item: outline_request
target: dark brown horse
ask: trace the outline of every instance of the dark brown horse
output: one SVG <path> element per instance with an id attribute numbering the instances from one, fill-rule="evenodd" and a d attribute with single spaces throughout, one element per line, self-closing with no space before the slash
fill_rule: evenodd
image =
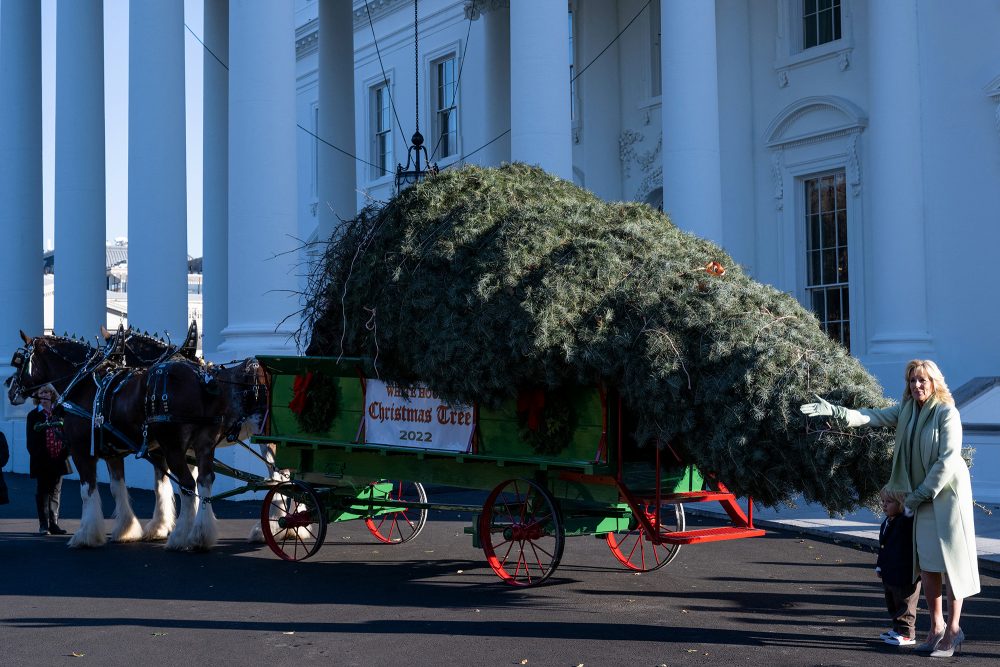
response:
<path id="1" fill-rule="evenodd" d="M 71 539 L 70 546 L 100 546 L 105 540 L 100 497 L 96 492 L 96 460 L 104 457 L 112 476 L 112 491 L 116 500 L 116 523 L 111 539 L 126 541 L 142 537 L 161 538 L 169 531 L 168 549 L 208 549 L 215 544 L 215 518 L 208 503 L 198 503 L 198 497 L 210 497 L 215 447 L 263 420 L 267 409 L 266 379 L 255 359 L 228 366 L 212 367 L 173 357 L 148 369 L 123 367 L 109 361 L 122 347 L 120 339 L 101 350 L 74 339 L 50 336 L 31 338 L 22 333 L 25 344 L 12 363 L 17 369 L 8 394 L 12 403 L 21 404 L 40 385 L 50 382 L 63 394 L 62 402 L 67 414 L 64 431 L 80 476 L 83 511 L 80 528 Z M 157 512 L 145 531 L 139 529 L 125 491 L 123 456 L 141 452 L 155 466 L 157 478 Z M 173 526 L 173 494 L 165 470 L 169 469 L 182 488 L 180 517 Z M 196 488 L 186 457 L 190 451 L 197 461 L 199 481 Z"/>
<path id="2" fill-rule="evenodd" d="M 164 539 L 171 530 L 174 522 L 173 495 L 162 456 L 152 456 L 157 500 L 153 518 L 144 529 L 140 527 L 131 506 L 124 480 L 124 455 L 142 441 L 142 420 L 133 419 L 136 412 L 143 409 L 146 381 L 146 369 L 130 369 L 118 367 L 109 362 L 107 351 L 76 339 L 53 336 L 29 337 L 21 332 L 25 344 L 12 363 L 16 368 L 8 394 L 11 404 L 20 405 L 41 386 L 49 382 L 57 388 L 65 413 L 63 431 L 81 482 L 82 513 L 80 527 L 68 542 L 71 547 L 93 547 L 102 545 L 106 541 L 100 495 L 96 491 L 98 458 L 104 458 L 111 480 L 111 490 L 116 503 L 111 539 L 115 541 L 134 541 L 140 539 Z M 103 413 L 101 404 L 113 400 L 114 410 Z M 95 419 L 95 406 L 99 409 Z"/>

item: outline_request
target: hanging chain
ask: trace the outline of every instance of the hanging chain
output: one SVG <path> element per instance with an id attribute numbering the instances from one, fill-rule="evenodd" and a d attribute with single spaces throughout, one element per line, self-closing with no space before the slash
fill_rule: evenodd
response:
<path id="1" fill-rule="evenodd" d="M 419 53 L 418 40 L 419 36 L 418 21 L 418 0 L 414 0 L 414 37 L 415 43 L 414 47 L 415 63 L 415 120 L 416 126 L 415 131 L 419 133 L 419 96 L 420 92 L 419 83 Z"/>

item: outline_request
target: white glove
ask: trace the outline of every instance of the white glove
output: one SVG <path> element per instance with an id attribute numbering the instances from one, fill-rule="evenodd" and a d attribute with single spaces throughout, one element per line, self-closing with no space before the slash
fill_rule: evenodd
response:
<path id="1" fill-rule="evenodd" d="M 904 505 L 903 509 L 903 513 L 905 517 L 909 518 L 913 516 L 914 515 L 914 511 L 908 506 Z"/>
<path id="2" fill-rule="evenodd" d="M 800 406 L 800 410 L 804 415 L 812 417 L 813 416 L 834 416 L 834 406 L 822 398 L 817 395 L 816 397 L 818 402 L 812 403 L 807 403 Z"/>

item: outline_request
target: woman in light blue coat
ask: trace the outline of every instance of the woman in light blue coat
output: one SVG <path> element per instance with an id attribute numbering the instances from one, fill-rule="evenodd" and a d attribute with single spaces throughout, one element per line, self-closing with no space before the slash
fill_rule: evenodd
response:
<path id="1" fill-rule="evenodd" d="M 853 410 L 831 404 L 819 397 L 819 402 L 802 405 L 802 413 L 812 416 L 832 416 L 843 426 L 896 427 L 889 489 L 904 492 L 906 512 L 914 514 L 914 579 L 920 577 L 931 618 L 931 627 L 927 640 L 915 648 L 937 657 L 951 657 L 965 639 L 960 624 L 963 599 L 980 591 L 971 484 L 968 467 L 961 455 L 962 439 L 961 420 L 942 373 L 932 360 L 913 360 L 908 363 L 905 372 L 906 386 L 901 404 L 887 408 Z M 948 582 L 948 621 L 944 620 L 942 594 L 945 574 Z"/>

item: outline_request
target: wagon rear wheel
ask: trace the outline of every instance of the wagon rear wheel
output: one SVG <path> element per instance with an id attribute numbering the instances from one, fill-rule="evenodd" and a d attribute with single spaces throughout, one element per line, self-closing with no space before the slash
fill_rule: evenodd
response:
<path id="1" fill-rule="evenodd" d="M 496 487 L 486 501 L 479 522 L 479 536 L 489 565 L 504 582 L 516 586 L 531 586 L 541 583 L 558 567 L 564 547 L 564 530 L 557 505 L 546 489 L 530 480 L 507 480 Z"/>
<path id="2" fill-rule="evenodd" d="M 428 512 L 427 507 L 415 508 L 404 506 L 395 510 L 383 512 L 365 519 L 366 526 L 375 538 L 384 543 L 391 544 L 399 544 L 415 538 L 422 530 L 426 523 Z M 409 505 L 418 503 L 426 506 L 427 496 L 424 487 L 419 482 L 391 481 L 383 481 L 371 485 L 370 491 L 376 499 Z M 384 491 L 378 490 L 384 485 L 391 485 L 391 489 Z"/>
<path id="3" fill-rule="evenodd" d="M 302 481 L 292 481 L 278 484 L 269 490 L 264 499 L 261 511 L 261 525 L 265 541 L 274 553 L 284 560 L 301 561 L 313 555 L 324 542 L 327 528 L 326 514 L 322 502 L 312 487 Z"/>
<path id="4" fill-rule="evenodd" d="M 631 528 L 626 531 L 609 533 L 605 536 L 607 543 L 616 559 L 628 569 L 644 572 L 658 569 L 671 562 L 676 556 L 680 548 L 679 544 L 658 544 L 653 541 L 651 535 L 634 516 L 630 521 Z M 685 530 L 685 516 L 682 504 L 663 504 L 656 513 L 654 502 L 642 505 L 642 510 L 658 534 Z"/>

